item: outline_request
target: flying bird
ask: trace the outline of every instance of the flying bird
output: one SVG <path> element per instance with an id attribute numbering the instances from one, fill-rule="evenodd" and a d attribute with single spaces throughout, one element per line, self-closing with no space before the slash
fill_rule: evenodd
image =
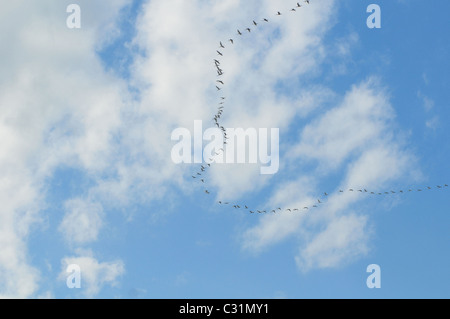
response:
<path id="1" fill-rule="evenodd" d="M 269 20 L 265 18 L 264 17 L 263 21 L 268 22 L 269 22 Z"/>
<path id="2" fill-rule="evenodd" d="M 224 55 L 220 52 L 221 51 L 216 50 L 219 55 L 222 56 Z"/>
<path id="3" fill-rule="evenodd" d="M 281 16 L 279 15 L 282 15 L 278 10 L 277 15 Z"/>
<path id="4" fill-rule="evenodd" d="M 223 42 L 220 42 L 220 46 L 221 48 L 225 48 L 225 46 L 221 43 Z"/>
<path id="5" fill-rule="evenodd" d="M 253 23 L 256 27 L 257 25 L 257 21 L 256 23 L 253 19 Z"/>
<path id="6" fill-rule="evenodd" d="M 251 29 L 249 28 L 245 29 L 249 32 L 251 32 Z"/>
<path id="7" fill-rule="evenodd" d="M 241 35 L 243 34 L 239 31 L 241 30 L 237 30 L 238 34 Z"/>
<path id="8" fill-rule="evenodd" d="M 229 42 L 231 42 L 231 44 L 234 44 L 234 40 L 233 39 L 229 39 Z"/>

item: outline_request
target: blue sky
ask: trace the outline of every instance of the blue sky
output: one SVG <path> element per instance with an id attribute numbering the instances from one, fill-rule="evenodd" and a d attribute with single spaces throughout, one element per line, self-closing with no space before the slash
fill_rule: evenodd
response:
<path id="1" fill-rule="evenodd" d="M 450 298 L 449 187 L 436 188 L 450 183 L 448 170 L 450 77 L 448 1 L 434 0 L 432 5 L 419 1 L 312 0 L 294 13 L 288 11 L 296 1 L 158 1 L 80 1 L 82 29 L 67 29 L 67 1 L 47 1 L 14 1 L 0 15 L 2 71 L 0 78 L 0 196 L 0 217 L 0 297 L 43 298 Z M 192 129 L 195 119 L 211 125 L 221 94 L 227 97 L 223 119 L 225 127 L 280 128 L 280 170 L 273 176 L 260 176 L 258 165 L 214 164 L 207 178 L 210 195 L 191 177 L 199 168 L 194 164 L 174 164 L 171 159 L 171 131 L 179 126 Z M 224 89 L 217 95 L 214 64 L 219 41 L 223 42 Z M 261 209 L 283 208 L 280 214 L 253 214 L 216 203 L 223 199 Z M 70 290 L 66 285 L 66 265 L 75 263 L 81 266 L 82 288 Z M 366 7 L 373 2 L 381 7 L 382 29 L 368 29 Z M 381 289 L 368 289 L 366 266 L 377 263 L 381 268 Z M 320 197 L 325 203 L 314 209 L 289 214 L 285 208 L 310 206 Z M 380 192 L 395 190 L 397 194 L 375 195 L 347 191 L 351 188 Z M 236 34 L 250 25 L 253 33 Z"/>

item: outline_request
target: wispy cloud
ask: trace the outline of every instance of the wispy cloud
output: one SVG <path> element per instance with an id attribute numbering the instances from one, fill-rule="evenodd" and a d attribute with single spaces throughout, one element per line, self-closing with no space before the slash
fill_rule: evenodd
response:
<path id="1" fill-rule="evenodd" d="M 68 201 L 65 205 L 66 213 L 59 227 L 60 230 L 69 242 L 80 244 L 88 243 L 96 240 L 103 223 L 103 209 L 101 205 L 97 203 L 91 203 L 81 199 L 74 199 Z"/>
<path id="2" fill-rule="evenodd" d="M 330 221 L 326 229 L 315 236 L 303 247 L 299 248 L 299 253 L 295 258 L 298 267 L 303 271 L 307 271 L 313 268 L 333 268 L 351 262 L 355 258 L 368 253 L 369 249 L 368 242 L 371 232 L 367 224 L 367 216 L 360 216 L 349 214 L 349 215 L 337 217 Z"/>

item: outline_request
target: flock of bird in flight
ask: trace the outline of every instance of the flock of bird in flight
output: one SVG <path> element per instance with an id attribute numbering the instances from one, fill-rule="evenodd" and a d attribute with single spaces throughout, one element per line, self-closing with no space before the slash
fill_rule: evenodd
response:
<path id="1" fill-rule="evenodd" d="M 310 205 L 294 208 L 283 208 L 279 207 L 275 209 L 263 210 L 253 209 L 244 204 L 240 204 L 227 201 L 218 201 L 218 204 L 232 207 L 235 209 L 243 209 L 252 214 L 278 213 L 285 212 L 291 212 L 306 211 L 317 208 L 321 205 L 325 203 L 330 194 L 325 192 Z M 411 188 L 394 191 L 394 190 L 379 192 L 364 189 L 358 189 L 350 188 L 346 190 L 341 189 L 336 192 L 340 194 L 349 193 L 360 193 L 375 196 L 383 196 L 397 194 L 404 194 L 414 192 L 419 192 L 436 189 L 440 189 L 449 188 L 448 183 L 443 185 L 429 186 L 422 188 Z M 226 96 L 220 96 L 220 101 L 218 105 L 217 111 L 213 118 L 214 123 L 222 132 L 224 139 L 224 146 L 209 159 L 212 164 L 214 161 L 214 157 L 223 154 L 225 146 L 229 138 L 227 135 L 226 129 L 220 122 L 225 106 Z M 225 84 L 221 78 L 225 72 L 221 67 L 220 57 L 224 56 L 223 50 L 227 47 L 220 40 L 219 47 L 216 51 L 218 56 L 213 62 L 217 73 L 216 88 L 217 92 L 221 91 Z M 206 177 L 207 171 L 211 166 L 211 164 L 200 165 L 200 169 L 191 177 L 206 186 Z M 242 31 L 238 29 L 236 34 L 239 38 L 244 36 L 244 33 L 251 33 L 253 27 L 258 27 L 259 23 L 254 20 L 252 22 L 252 28 L 247 27 Z M 303 5 L 297 2 L 295 7 L 289 11 L 295 13 Z M 234 46 L 236 40 L 231 37 L 227 42 Z M 263 18 L 260 23 L 269 23 L 269 19 Z M 278 11 L 274 16 L 283 16 L 282 12 Z M 210 195 L 211 193 L 208 189 L 204 189 L 205 194 Z M 310 0 L 304 0 L 304 4 L 310 4 Z"/>

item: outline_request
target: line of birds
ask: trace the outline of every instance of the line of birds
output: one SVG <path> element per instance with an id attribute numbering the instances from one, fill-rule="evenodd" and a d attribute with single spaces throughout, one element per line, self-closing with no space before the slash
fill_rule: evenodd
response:
<path id="1" fill-rule="evenodd" d="M 211 163 L 214 163 L 216 157 L 224 154 L 228 138 L 226 128 L 219 122 L 225 109 L 226 96 L 220 96 L 220 101 L 218 104 L 217 111 L 213 118 L 214 125 L 222 131 L 223 137 L 223 147 L 216 152 L 209 159 L 210 163 L 200 166 L 200 170 L 195 173 L 192 178 L 206 185 L 206 176 L 207 170 L 211 167 Z M 233 203 L 230 201 L 218 201 L 218 204 L 232 207 L 235 209 L 244 209 L 252 214 L 257 214 L 287 212 L 291 212 L 306 211 L 317 208 L 326 202 L 326 198 L 330 197 L 329 193 L 325 192 L 322 197 L 318 198 L 315 202 L 300 208 L 283 208 L 279 207 L 275 209 L 265 210 L 261 210 L 253 209 L 244 204 Z M 364 189 L 356 189 L 350 188 L 346 190 L 341 189 L 336 193 L 341 194 L 347 192 L 361 193 L 378 196 L 385 195 L 404 194 L 412 192 L 420 192 L 433 189 L 430 185 L 426 187 L 414 189 L 410 188 L 406 190 L 377 192 Z M 221 77 L 224 75 L 219 58 L 215 58 L 214 63 L 218 78 L 215 85 L 217 92 L 222 91 L 225 84 Z M 222 57 L 224 56 L 223 51 L 226 47 L 221 40 L 219 43 L 219 49 L 216 50 L 218 56 Z M 290 10 L 292 12 L 296 12 L 298 8 L 303 7 L 298 1 L 295 7 Z M 448 184 L 441 185 L 438 185 L 434 188 L 439 189 L 448 188 Z M 257 27 L 260 24 L 254 20 L 252 22 L 253 26 Z M 227 41 L 234 45 L 235 39 L 231 38 Z M 209 189 L 204 189 L 205 194 L 210 195 L 211 193 Z M 266 18 L 260 20 L 266 24 L 270 21 Z M 242 36 L 244 33 L 237 29 L 237 35 Z M 249 27 L 245 29 L 249 34 L 253 30 Z M 281 12 L 277 10 L 276 16 L 282 16 Z M 304 3 L 310 4 L 310 0 L 304 0 Z"/>

